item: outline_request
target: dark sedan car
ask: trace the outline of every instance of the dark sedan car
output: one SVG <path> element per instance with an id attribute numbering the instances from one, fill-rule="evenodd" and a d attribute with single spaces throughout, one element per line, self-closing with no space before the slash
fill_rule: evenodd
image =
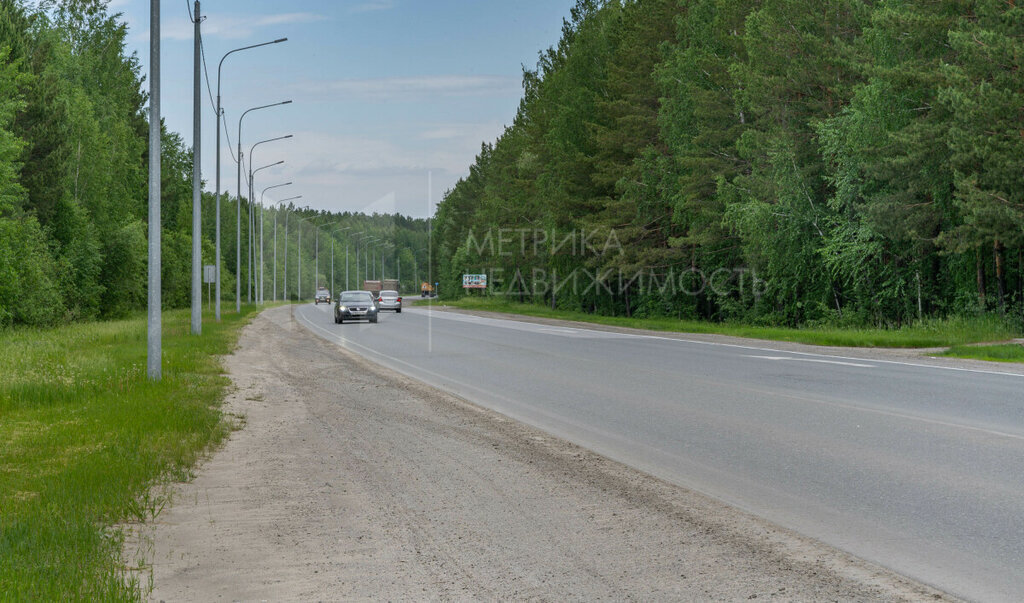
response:
<path id="1" fill-rule="evenodd" d="M 367 320 L 372 323 L 378 323 L 378 311 L 373 294 L 368 291 L 345 291 L 340 294 L 335 307 L 334 318 L 336 324 L 341 324 L 348 320 Z"/>

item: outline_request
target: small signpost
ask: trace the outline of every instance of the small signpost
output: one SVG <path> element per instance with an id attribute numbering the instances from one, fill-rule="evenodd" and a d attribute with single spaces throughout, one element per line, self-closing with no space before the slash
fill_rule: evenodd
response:
<path id="1" fill-rule="evenodd" d="M 463 274 L 463 289 L 487 289 L 487 274 Z"/>
<path id="2" fill-rule="evenodd" d="M 212 300 L 211 285 L 216 282 L 216 267 L 213 265 L 204 265 L 204 281 L 208 286 L 208 303 L 212 306 Z"/>

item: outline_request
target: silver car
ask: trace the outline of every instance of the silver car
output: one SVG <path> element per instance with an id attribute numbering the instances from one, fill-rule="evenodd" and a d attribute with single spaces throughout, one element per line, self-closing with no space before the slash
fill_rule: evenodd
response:
<path id="1" fill-rule="evenodd" d="M 402 310 L 402 298 L 397 291 L 391 290 L 383 290 L 377 298 L 377 306 L 379 310 L 392 310 L 400 314 Z"/>

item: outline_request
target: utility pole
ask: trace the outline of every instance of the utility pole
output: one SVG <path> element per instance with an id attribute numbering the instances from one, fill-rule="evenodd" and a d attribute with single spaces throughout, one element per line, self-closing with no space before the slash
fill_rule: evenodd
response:
<path id="1" fill-rule="evenodd" d="M 261 305 L 264 304 L 264 235 L 264 212 L 262 200 L 261 199 L 260 212 L 260 227 L 259 244 L 260 248 L 259 259 L 259 285 L 258 300 Z"/>
<path id="2" fill-rule="evenodd" d="M 346 280 L 345 278 L 346 284 L 346 290 L 350 290 L 349 271 L 349 244 L 350 243 L 346 242 Z"/>
<path id="3" fill-rule="evenodd" d="M 242 202 L 240 180 L 240 172 L 242 160 L 240 145 L 239 146 L 239 153 L 237 160 L 239 165 L 238 179 L 236 217 L 236 312 L 240 313 L 241 307 L 241 261 L 240 248 L 241 236 L 241 210 Z"/>
<path id="4" fill-rule="evenodd" d="M 285 254 L 284 259 L 284 269 L 283 292 L 282 296 L 284 301 L 288 301 L 287 290 L 288 258 L 288 221 L 290 212 L 286 212 L 285 230 L 284 237 Z"/>
<path id="5" fill-rule="evenodd" d="M 195 0 L 194 7 L 194 111 L 193 154 L 193 216 L 192 249 L 192 289 L 191 312 L 191 332 L 195 335 L 202 334 L 202 325 L 201 272 L 202 268 L 201 235 L 202 226 L 201 221 L 201 107 L 200 52 L 200 1 Z"/>
<path id="6" fill-rule="evenodd" d="M 150 71 L 149 76 L 150 92 L 149 139 L 148 276 L 147 372 L 149 380 L 158 381 L 162 379 L 161 268 L 161 140 L 160 95 L 160 0 L 150 0 Z"/>

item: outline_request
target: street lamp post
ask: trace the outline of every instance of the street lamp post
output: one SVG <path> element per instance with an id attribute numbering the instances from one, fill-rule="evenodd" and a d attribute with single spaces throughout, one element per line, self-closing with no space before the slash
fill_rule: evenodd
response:
<path id="1" fill-rule="evenodd" d="M 262 304 L 264 300 L 262 291 L 264 266 L 263 259 L 263 250 L 264 246 L 263 235 L 264 222 L 263 217 L 263 202 L 261 196 L 260 209 L 260 238 L 259 242 L 260 256 L 257 270 L 260 275 L 260 287 L 257 293 L 257 303 Z M 254 175 L 260 171 L 272 167 L 283 164 L 283 160 L 275 163 L 266 165 L 254 170 L 250 170 L 249 177 L 249 195 L 250 201 L 254 196 L 252 190 Z M 255 263 L 255 252 L 250 254 Z M 254 234 L 250 236 L 250 242 L 253 240 Z M 252 156 L 250 153 L 250 169 L 251 165 Z M 252 233 L 255 230 L 251 229 Z"/>
<path id="2" fill-rule="evenodd" d="M 251 201 L 254 197 L 254 174 L 261 170 L 271 166 L 266 166 L 253 171 L 253 160 L 255 148 L 266 143 L 292 138 L 293 134 L 288 134 L 283 136 L 262 140 L 252 145 L 248 156 L 249 160 L 248 189 L 248 197 Z M 261 205 L 260 212 L 260 241 L 261 257 L 263 246 L 263 208 Z M 257 301 L 262 304 L 264 302 L 262 288 L 257 295 Z M 262 285 L 263 268 L 262 257 L 259 266 L 259 270 Z M 252 239 L 255 230 L 251 229 L 250 244 L 252 250 Z M 255 255 L 254 251 L 250 251 L 251 258 L 255 263 Z M 271 165 L 278 165 L 285 162 L 282 161 Z"/>
<path id="3" fill-rule="evenodd" d="M 221 318 L 221 209 L 220 205 L 221 185 L 221 171 L 220 167 L 221 157 L 221 122 L 223 118 L 223 111 L 221 101 L 221 79 L 224 60 L 232 54 L 242 51 L 287 41 L 287 38 L 281 38 L 273 41 L 234 49 L 223 55 L 218 65 L 216 112 L 217 131 L 216 140 L 216 260 L 215 272 L 216 290 L 215 319 L 219 322 Z M 237 282 L 240 276 L 236 269 L 236 311 L 240 311 L 240 300 Z M 240 249 L 240 232 L 236 232 L 237 245 Z M 240 227 L 240 209 L 238 223 Z M 241 203 L 240 197 L 237 202 Z M 239 156 L 238 161 L 242 161 Z"/>
<path id="4" fill-rule="evenodd" d="M 302 231 L 301 224 L 306 221 L 314 219 L 319 216 L 309 216 L 309 217 L 300 219 L 298 229 L 298 246 L 297 250 L 298 256 L 297 289 L 297 300 L 301 302 L 301 291 L 302 293 L 301 284 L 301 235 Z"/>
<path id="5" fill-rule="evenodd" d="M 255 107 L 249 109 L 242 113 L 239 119 L 237 146 L 237 158 L 238 162 L 237 169 L 237 188 L 239 200 L 237 215 L 237 226 L 238 230 L 236 240 L 236 272 L 240 273 L 241 266 L 240 257 L 241 194 L 242 192 L 241 181 L 241 177 L 243 157 L 242 150 L 242 142 L 241 137 L 243 120 L 248 113 L 259 110 L 292 103 L 291 99 L 281 102 Z M 240 280 L 236 278 L 236 307 L 240 312 Z M 248 291 L 248 300 L 251 304 L 252 293 L 251 284 Z M 249 271 L 248 278 L 251 283 L 251 264 L 252 258 L 250 257 Z M 250 208 L 252 201 L 250 198 Z"/>
<path id="6" fill-rule="evenodd" d="M 331 246 L 331 290 L 332 294 L 335 294 L 334 281 L 335 272 L 334 267 L 334 245 L 335 241 L 333 235 L 338 232 L 343 232 L 352 228 L 353 227 L 346 227 L 332 231 Z M 346 263 L 347 261 L 347 255 L 346 257 Z"/>
<path id="7" fill-rule="evenodd" d="M 278 272 L 277 267 L 277 220 L 280 209 L 274 211 L 274 241 L 273 264 L 274 281 L 273 282 L 273 298 L 274 302 L 278 302 L 277 289 L 277 276 Z M 286 209 L 285 240 L 285 271 L 284 294 L 285 299 L 287 299 L 286 293 L 287 277 L 287 235 L 288 213 Z M 286 202 L 301 199 L 302 195 L 296 196 L 279 201 L 277 205 L 282 206 Z"/>
<path id="8" fill-rule="evenodd" d="M 370 237 L 365 241 L 366 245 L 366 249 L 364 253 L 365 274 L 365 280 L 371 280 L 371 268 L 375 277 L 376 262 L 375 251 L 371 255 L 370 244 L 381 239 L 377 237 Z"/>
<path id="9" fill-rule="evenodd" d="M 357 233 L 352 233 L 351 237 L 352 236 L 357 238 L 356 245 L 355 272 L 357 280 L 359 275 L 359 249 L 360 239 L 365 235 L 365 231 L 361 231 Z M 348 261 L 346 258 L 346 284 L 349 288 L 348 267 Z M 346 257 L 348 253 L 348 246 L 346 246 Z"/>
<path id="10" fill-rule="evenodd" d="M 249 199 L 252 200 L 255 196 L 254 185 L 253 180 L 258 170 L 253 171 L 253 154 L 258 146 L 267 142 L 273 142 L 277 140 L 284 140 L 292 137 L 292 133 L 287 135 L 261 140 L 249 147 Z M 259 220 L 260 218 L 259 233 L 260 263 L 259 264 L 260 288 L 257 296 L 257 300 L 261 305 L 263 301 L 263 206 L 261 202 L 259 210 Z M 280 165 L 286 162 L 282 161 L 271 165 Z M 252 253 L 254 263 L 257 255 Z M 264 166 L 261 170 L 270 166 Z"/>
<path id="11" fill-rule="evenodd" d="M 264 197 L 265 193 L 269 190 L 286 186 L 290 186 L 292 182 L 267 187 L 261 192 L 260 203 L 260 236 L 259 245 L 260 249 L 259 268 L 259 287 L 257 297 L 258 303 L 264 304 L 264 260 L 263 255 L 264 247 L 263 229 L 264 222 L 263 217 Z"/>
<path id="12" fill-rule="evenodd" d="M 314 281 L 315 279 L 314 296 L 319 286 L 319 278 L 318 265 L 319 249 L 318 245 L 319 233 L 320 228 L 338 223 L 337 221 L 315 226 L 315 268 Z"/>

